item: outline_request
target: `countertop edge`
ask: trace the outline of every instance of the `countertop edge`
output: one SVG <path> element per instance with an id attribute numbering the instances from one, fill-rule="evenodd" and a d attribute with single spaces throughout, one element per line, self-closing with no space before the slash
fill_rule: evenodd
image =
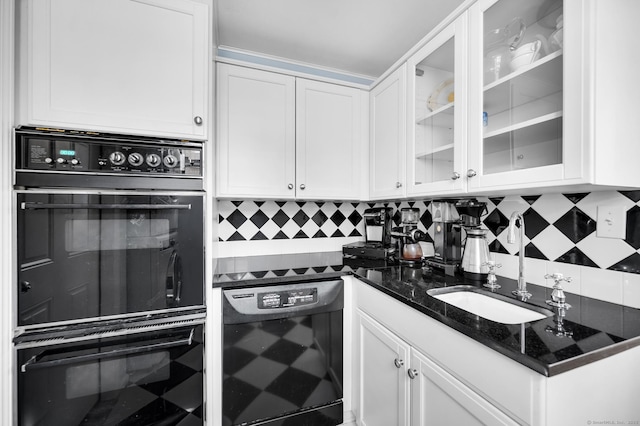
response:
<path id="1" fill-rule="evenodd" d="M 549 377 L 557 375 L 574 369 L 609 357 L 633 348 L 639 346 L 640 346 L 640 337 L 630 339 L 616 343 L 601 349 L 595 350 L 589 353 L 577 356 L 576 357 L 549 365 Z"/>
<path id="2" fill-rule="evenodd" d="M 336 279 L 346 276 L 353 276 L 362 282 L 391 297 L 410 308 L 414 309 L 448 327 L 518 363 L 546 377 L 552 377 L 606 358 L 640 345 L 640 336 L 610 345 L 604 348 L 593 351 L 589 353 L 576 356 L 570 359 L 550 364 L 545 364 L 523 354 L 519 354 L 493 341 L 475 333 L 467 327 L 424 306 L 413 302 L 400 294 L 394 292 L 370 280 L 354 271 L 336 271 L 302 275 L 262 278 L 241 279 L 221 282 L 214 282 L 213 288 L 229 289 L 234 288 L 269 286 L 275 284 L 285 284 L 295 282 L 319 281 Z"/>

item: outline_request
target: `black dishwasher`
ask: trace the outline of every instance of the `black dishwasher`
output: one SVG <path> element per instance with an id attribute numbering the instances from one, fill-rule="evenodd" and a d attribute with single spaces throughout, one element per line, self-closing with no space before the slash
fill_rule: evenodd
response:
<path id="1" fill-rule="evenodd" d="M 275 286 L 229 289 L 223 291 L 223 320 L 224 326 L 223 349 L 223 425 L 334 426 L 342 423 L 343 417 L 342 397 L 343 353 L 343 282 L 339 280 L 316 280 Z"/>

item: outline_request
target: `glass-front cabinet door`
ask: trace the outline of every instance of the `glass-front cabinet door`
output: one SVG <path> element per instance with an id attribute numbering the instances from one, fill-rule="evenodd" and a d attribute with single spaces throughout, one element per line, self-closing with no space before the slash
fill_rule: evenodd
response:
<path id="1" fill-rule="evenodd" d="M 566 94 L 563 85 L 564 48 L 563 37 L 564 27 L 563 0 L 481 0 L 470 9 L 470 90 L 468 164 L 468 190 L 532 183 L 538 184 L 566 179 L 565 164 L 567 149 L 563 135 Z"/>
<path id="2" fill-rule="evenodd" d="M 439 33 L 408 60 L 408 77 L 407 81 L 409 97 L 408 105 L 407 188 L 407 195 L 427 195 L 433 193 L 441 194 L 461 191 L 464 187 L 463 174 L 466 170 L 466 134 L 467 76 L 468 65 L 466 52 L 467 44 L 467 12 Z"/>

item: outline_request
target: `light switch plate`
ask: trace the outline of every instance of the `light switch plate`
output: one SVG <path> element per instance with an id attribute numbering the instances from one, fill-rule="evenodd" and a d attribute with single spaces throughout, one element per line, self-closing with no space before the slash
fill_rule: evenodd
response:
<path id="1" fill-rule="evenodd" d="M 622 206 L 597 206 L 597 224 L 596 233 L 597 237 L 624 239 L 626 235 L 626 209 Z"/>

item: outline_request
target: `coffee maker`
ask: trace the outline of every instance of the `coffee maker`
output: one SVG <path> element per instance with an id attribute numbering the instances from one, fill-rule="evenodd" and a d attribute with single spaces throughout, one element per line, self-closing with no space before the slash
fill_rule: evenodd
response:
<path id="1" fill-rule="evenodd" d="M 448 275 L 454 275 L 458 269 L 462 258 L 461 239 L 461 230 L 458 212 L 455 207 L 455 200 L 435 200 L 431 202 L 431 211 L 433 224 L 434 252 L 434 257 L 427 260 L 427 264 L 433 268 L 442 270 Z"/>
<path id="2" fill-rule="evenodd" d="M 401 218 L 400 226 L 396 228 L 392 231 L 391 235 L 397 239 L 398 245 L 398 258 L 401 264 L 413 266 L 421 266 L 423 261 L 423 253 L 419 241 L 427 241 L 427 235 L 418 229 L 418 225 L 420 214 L 419 209 L 415 208 L 403 208 L 400 210 Z"/>
<path id="3" fill-rule="evenodd" d="M 455 207 L 461 218 L 461 224 L 466 234 L 466 238 L 461 265 L 465 277 L 474 280 L 483 280 L 487 277 L 489 270 L 487 261 L 491 260 L 489 248 L 486 239 L 487 230 L 480 227 L 480 219 L 482 214 L 486 213 L 486 203 L 477 201 L 475 198 L 456 201 Z"/>
<path id="4" fill-rule="evenodd" d="M 387 259 L 395 253 L 395 248 L 392 244 L 391 239 L 391 235 L 392 215 L 393 209 L 389 207 L 374 208 L 366 209 L 363 215 L 365 227 L 365 241 L 348 244 L 343 246 L 343 255 L 372 259 Z"/>

